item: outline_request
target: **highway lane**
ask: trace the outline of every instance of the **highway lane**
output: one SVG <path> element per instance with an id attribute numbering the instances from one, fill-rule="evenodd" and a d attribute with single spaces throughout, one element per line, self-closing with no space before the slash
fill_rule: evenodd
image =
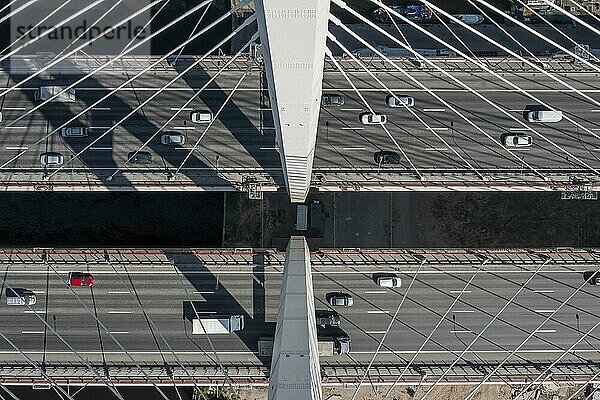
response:
<path id="1" fill-rule="evenodd" d="M 396 71 L 375 72 L 386 87 L 395 93 L 413 95 L 416 103 L 412 110 L 388 108 L 385 104 L 386 89 L 364 72 L 352 72 L 348 74 L 360 92 L 360 96 L 339 72 L 325 72 L 324 91 L 344 94 L 345 106 L 321 108 L 314 167 L 376 172 L 380 170 L 373 160 L 373 152 L 380 150 L 404 151 L 405 156 L 399 166 L 384 166 L 386 172 L 406 172 L 414 169 L 478 171 L 483 174 L 493 170 L 525 171 L 559 169 L 567 172 L 575 169 L 600 170 L 598 155 L 600 151 L 600 89 L 593 73 L 560 73 L 559 78 L 584 93 L 575 92 L 539 73 L 520 73 L 502 72 L 502 76 L 529 91 L 540 100 L 562 110 L 574 123 L 565 119 L 557 124 L 531 124 L 523 120 L 523 110 L 538 103 L 487 73 L 450 72 L 468 87 L 482 91 L 483 100 L 438 72 L 410 71 L 411 75 L 443 100 L 439 100 Z M 34 107 L 33 92 L 44 81 L 35 79 L 4 97 L 1 104 L 4 117 L 0 139 L 0 160 L 10 168 L 35 171 L 32 179 L 43 173 L 38 156 L 45 151 L 58 151 L 69 161 L 64 172 L 80 168 L 111 173 L 124 166 L 128 152 L 137 150 L 149 139 L 145 150 L 153 153 L 154 161 L 149 166 L 129 165 L 125 167 L 150 175 L 178 168 L 188 153 L 192 152 L 183 169 L 249 168 L 278 170 L 280 166 L 268 102 L 260 104 L 259 72 L 254 70 L 248 75 L 213 125 L 205 132 L 205 126 L 190 123 L 189 112 L 193 109 L 208 109 L 217 112 L 243 72 L 225 72 L 178 115 L 171 118 L 208 79 L 204 72 L 190 73 L 188 78 L 176 80 L 170 89 L 159 94 L 122 123 L 116 124 L 172 79 L 175 73 L 157 73 L 136 81 L 102 102 L 70 124 L 90 127 L 89 138 L 61 138 L 57 133 L 35 145 L 39 140 L 128 79 L 126 74 L 105 74 L 77 85 L 78 102 L 69 104 L 47 104 L 17 122 L 13 121 Z M 531 148 L 508 150 L 500 144 L 501 136 L 509 133 L 530 133 L 535 139 Z M 368 109 L 361 97 L 376 111 L 388 114 L 387 132 L 380 126 L 363 126 L 357 116 Z M 187 137 L 184 146 L 163 146 L 156 132 L 165 124 L 164 131 L 179 131 Z M 113 126 L 111 130 L 76 159 L 70 159 Z M 52 82 L 63 85 L 76 80 L 75 76 L 61 76 Z M 488 104 L 486 100 L 498 106 L 503 112 Z M 24 154 L 13 161 L 9 161 L 25 150 Z M 451 111 L 455 108 L 462 116 Z"/>
<path id="2" fill-rule="evenodd" d="M 211 341 L 220 357 L 227 361 L 259 363 L 256 354 L 258 337 L 273 335 L 279 298 L 280 272 L 269 267 L 264 273 L 241 267 L 239 272 L 221 273 L 217 270 L 189 269 L 183 274 L 161 267 L 146 269 L 118 267 L 119 275 L 104 266 L 90 266 L 97 282 L 93 288 L 75 288 L 73 294 L 60 278 L 66 279 L 69 267 L 57 265 L 58 275 L 43 268 L 11 269 L 2 276 L 10 286 L 30 288 L 38 293 L 38 302 L 31 310 L 26 307 L 7 307 L 3 296 L 0 311 L 3 333 L 18 346 L 40 360 L 76 360 L 69 350 L 31 311 L 36 310 L 72 346 L 91 360 L 126 360 L 127 356 L 106 331 L 112 332 L 113 337 L 138 360 L 155 361 L 163 357 L 173 361 L 170 348 L 187 360 L 212 362 L 211 345 L 205 337 L 191 334 L 190 300 L 200 313 L 240 313 L 246 315 L 246 328 L 238 335 L 211 335 Z M 327 293 L 341 291 L 354 294 L 355 306 L 345 309 L 336 309 L 342 316 L 341 328 L 353 338 L 351 355 L 321 359 L 323 363 L 365 364 L 370 360 L 405 293 L 406 297 L 376 360 L 378 364 L 406 362 L 422 347 L 415 363 L 452 362 L 483 329 L 534 271 L 498 273 L 496 268 L 480 271 L 469 285 L 465 286 L 475 269 L 471 267 L 472 272 L 454 273 L 431 270 L 417 275 L 415 284 L 408 290 L 413 273 L 402 273 L 403 285 L 398 289 L 379 288 L 373 283 L 373 274 L 350 270 L 313 274 L 316 309 L 330 309 L 325 300 Z M 474 362 L 502 360 L 535 330 L 539 330 L 510 361 L 553 360 L 600 321 L 599 292 L 596 287 L 587 285 L 577 292 L 567 305 L 560 306 L 583 282 L 581 270 L 540 271 L 465 354 L 465 359 Z M 595 330 L 575 347 L 577 353 L 567 355 L 563 360 L 597 359 L 600 333 Z M 0 360 L 20 359 L 8 343 L 1 341 Z M 83 304 L 95 313 L 106 329 L 101 327 Z M 541 324 L 555 311 L 551 319 Z"/>

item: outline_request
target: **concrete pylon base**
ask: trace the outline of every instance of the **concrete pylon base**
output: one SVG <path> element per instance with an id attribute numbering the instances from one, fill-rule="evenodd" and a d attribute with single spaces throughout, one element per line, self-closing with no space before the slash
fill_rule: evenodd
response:
<path id="1" fill-rule="evenodd" d="M 322 400 L 321 376 L 320 374 L 315 312 L 311 270 L 310 253 L 304 237 L 294 236 L 290 240 L 287 248 L 274 343 L 269 384 L 269 400 Z"/>

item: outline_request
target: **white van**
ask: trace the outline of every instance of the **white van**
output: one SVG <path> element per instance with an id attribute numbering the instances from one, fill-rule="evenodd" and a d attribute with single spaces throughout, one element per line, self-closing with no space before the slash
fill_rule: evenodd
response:
<path id="1" fill-rule="evenodd" d="M 562 120 L 563 116 L 562 111 L 554 110 L 540 110 L 536 111 L 528 111 L 526 115 L 527 121 L 532 122 L 558 122 Z"/>
<path id="2" fill-rule="evenodd" d="M 19 306 L 26 305 L 31 305 L 29 306 L 35 305 L 37 300 L 36 295 L 32 292 L 26 289 L 16 289 L 12 290 L 7 288 L 6 293 L 7 305 L 15 305 Z"/>

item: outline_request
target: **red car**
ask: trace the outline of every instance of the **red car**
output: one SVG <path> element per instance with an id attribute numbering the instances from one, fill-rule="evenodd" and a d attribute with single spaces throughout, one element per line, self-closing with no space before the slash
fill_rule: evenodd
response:
<path id="1" fill-rule="evenodd" d="M 89 287 L 93 285 L 94 277 L 90 274 L 88 274 L 80 272 L 72 272 L 69 274 L 69 278 L 70 286 L 75 287 L 81 286 L 85 286 Z"/>

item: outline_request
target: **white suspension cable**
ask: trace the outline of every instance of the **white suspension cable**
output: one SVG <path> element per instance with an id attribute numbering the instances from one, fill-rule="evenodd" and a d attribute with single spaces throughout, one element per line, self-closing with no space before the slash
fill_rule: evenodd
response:
<path id="1" fill-rule="evenodd" d="M 47 180 L 66 167 L 72 160 L 76 159 L 87 150 L 109 133 L 111 132 L 124 121 L 134 114 L 145 105 L 151 101 L 160 94 L 164 90 L 201 62 L 207 57 L 210 52 L 193 63 L 177 75 L 160 89 L 152 94 L 149 98 L 145 100 L 137 106 L 124 117 L 107 130 L 101 134 L 94 140 L 77 153 L 75 154 L 73 158 L 67 161 L 47 176 Z M 243 29 L 243 23 L 241 26 L 221 41 L 225 42 L 235 35 L 238 31 Z M 166 124 L 163 124 L 145 143 L 142 148 L 156 136 Z M 232 58 L 228 63 L 221 68 L 219 74 L 234 60 Z M 137 153 L 136 151 L 127 161 L 131 160 Z M 50 135 L 59 130 L 60 127 L 49 134 Z M 110 178 L 111 180 L 115 173 L 113 173 Z M 202 90 L 208 85 L 206 84 Z M 258 33 L 254 36 L 257 37 Z M 63 125 L 64 127 L 68 122 Z M 139 152 L 141 148 L 137 150 Z"/>
<path id="2" fill-rule="evenodd" d="M 479 388 L 484 384 L 519 350 L 535 335 L 537 331 L 541 328 L 565 305 L 579 292 L 579 290 L 587 284 L 587 281 L 584 281 L 576 290 L 563 301 L 560 304 L 555 310 L 546 317 L 542 323 L 537 326 L 516 348 L 499 363 L 495 366 L 493 370 L 484 377 L 469 393 L 464 400 L 469 400 L 473 398 Z"/>
<path id="3" fill-rule="evenodd" d="M 140 299 L 136 293 L 136 289 L 130 278 L 130 284 L 129 286 L 121 274 L 110 260 L 111 259 L 106 259 L 107 264 L 110 266 L 114 273 L 118 278 L 123 287 L 130 289 L 129 292 L 139 307 L 139 308 L 147 320 L 152 332 L 156 332 L 165 344 L 173 357 L 191 381 L 193 386 L 200 394 L 203 400 L 207 400 L 196 380 L 185 367 L 175 352 L 162 333 L 159 331 L 157 326 L 145 309 Z M 124 272 L 129 276 L 129 271 Z M 173 380 L 172 375 L 171 378 Z"/>
<path id="4" fill-rule="evenodd" d="M 472 0 L 481 4 L 514 23 L 546 42 L 558 48 L 584 64 L 590 68 L 600 72 L 600 67 L 596 66 L 578 55 L 574 53 L 570 50 L 546 37 L 545 35 L 541 34 L 520 21 L 508 14 L 503 12 L 496 7 L 482 0 Z M 469 30 L 488 41 L 497 45 L 492 39 L 480 33 L 476 30 L 468 26 Z M 433 5 L 427 0 L 423 0 L 423 3 L 429 6 Z M 598 31 L 594 28 L 589 27 L 593 30 L 598 34 Z M 543 72 L 544 70 L 538 67 L 537 69 Z M 377 2 L 381 0 L 372 0 L 370 1 Z M 434 6 L 437 10 L 439 7 Z"/>
<path id="5" fill-rule="evenodd" d="M 176 170 L 174 176 L 178 174 L 183 166 L 189 158 L 197 148 L 200 142 L 213 124 L 232 97 L 243 81 L 247 75 L 250 69 L 252 64 L 249 64 L 248 66 L 234 87 L 227 96 L 227 97 L 223 103 L 219 108 L 215 114 L 212 120 L 208 123 L 203 132 L 193 146 L 189 151 L 184 159 L 180 164 Z"/>
<path id="6" fill-rule="evenodd" d="M 6 54 L 0 57 L 0 62 L 5 60 L 14 55 L 24 48 L 36 42 L 49 35 L 53 30 L 45 30 L 35 37 L 26 42 L 21 45 L 16 47 Z M 61 26 L 67 23 L 83 14 L 88 11 L 92 9 L 97 5 L 102 3 L 107 0 L 96 0 L 95 2 L 81 9 L 72 15 L 65 19 L 57 23 L 56 26 Z M 52 66 L 61 61 L 63 58 L 56 60 L 50 65 Z M 89 42 L 99 39 L 103 36 L 98 36 Z M 0 93 L 0 97 L 4 96 L 5 93 Z M 41 71 L 39 71 L 33 76 L 37 76 Z M 164 0 L 157 0 L 162 1 Z"/>
<path id="7" fill-rule="evenodd" d="M 212 4 L 212 0 L 206 7 L 204 11 L 196 23 L 196 24 L 190 33 L 188 37 L 188 39 L 194 34 L 203 20 L 208 11 L 213 3 Z M 182 47 L 177 54 L 175 58 L 174 63 L 176 63 L 184 49 L 184 47 Z"/>
<path id="8" fill-rule="evenodd" d="M 83 37 L 95 26 L 99 24 L 101 20 L 105 17 L 121 3 L 124 1 L 122 0 L 117 0 L 113 5 L 100 16 L 85 30 L 76 38 L 63 49 L 60 52 L 56 57 L 58 57 L 65 53 L 65 51 L 69 49 L 71 46 L 73 44 L 80 40 Z"/>
<path id="9" fill-rule="evenodd" d="M 439 320 L 428 336 L 425 340 L 421 345 L 417 351 L 409 361 L 395 381 L 389 388 L 386 392 L 382 400 L 386 400 L 395 387 L 400 381 L 406 372 L 435 333 L 441 324 L 446 320 L 447 316 L 454 307 L 459 300 L 462 295 L 467 289 L 472 282 L 485 265 L 490 261 L 488 257 L 478 265 L 476 270 L 462 289 L 458 294 L 450 306 L 446 310 L 443 316 Z"/>
<path id="10" fill-rule="evenodd" d="M 170 400 L 151 377 L 150 377 L 136 361 L 129 351 L 127 351 L 123 345 L 97 316 L 95 312 L 89 308 L 89 307 L 69 284 L 50 263 L 46 262 L 46 264 L 55 274 L 64 285 L 85 309 L 102 329 L 104 333 L 110 337 L 120 350 L 124 353 L 143 376 L 145 378 L 146 382 L 151 384 L 161 396 L 165 400 Z M 45 321 L 44 322 L 48 327 L 49 325 Z"/>
<path id="11" fill-rule="evenodd" d="M 227 17 L 231 12 L 235 12 L 236 8 L 232 9 L 217 21 L 196 34 L 190 39 L 179 45 L 166 54 L 162 56 L 133 77 L 128 79 L 116 88 L 86 108 L 45 136 L 30 146 L 37 146 L 62 128 L 66 126 L 115 93 L 166 59 L 181 47 L 200 36 L 209 30 L 219 22 Z M 38 105 L 23 115 L 5 126 L 5 128 L 10 126 L 47 103 L 57 96 L 72 88 L 77 84 L 83 81 L 95 73 L 105 68 L 122 57 L 125 54 L 135 49 L 135 46 L 109 61 L 67 87 L 44 102 Z M 23 155 L 30 149 L 21 151 L 6 162 L 0 165 L 0 169 L 4 169 L 9 164 Z M 246 0 L 239 5 L 242 6 L 252 0 Z M 213 0 L 207 0 L 198 7 L 199 7 Z M 202 61 L 208 54 L 201 58 Z M 238 32 L 237 28 L 234 32 Z M 232 37 L 231 33 L 228 37 Z M 142 107 L 138 107 L 137 110 Z"/>
<path id="12" fill-rule="evenodd" d="M 144 148 L 170 123 L 195 99 L 232 63 L 236 60 L 247 47 L 258 38 L 259 34 L 255 32 L 255 35 L 233 56 L 221 67 L 219 71 L 210 78 L 199 90 L 195 91 L 193 95 L 166 121 L 162 124 L 152 136 L 148 139 L 129 157 L 127 159 L 124 165 L 126 165 Z M 194 67 L 196 63 L 194 63 L 183 71 L 176 77 L 161 88 L 163 90 L 168 87 L 178 79 Z M 207 54 L 211 53 L 219 47 L 229 39 L 225 38 L 222 42 L 213 47 Z M 110 181 L 123 168 L 117 168 L 108 178 Z M 197 61 L 198 62 L 202 61 L 203 58 Z"/>
<path id="13" fill-rule="evenodd" d="M 432 90 L 430 90 L 385 55 L 346 26 L 338 19 L 330 14 L 330 20 L 343 29 L 357 40 L 363 44 L 380 57 L 393 66 L 405 76 L 432 96 L 443 104 L 466 122 L 515 159 L 518 164 L 522 164 L 526 166 L 542 179 L 547 180 L 547 178 L 535 168 L 520 158 L 511 150 L 502 145 L 487 132 L 472 121 L 455 107 Z M 450 75 L 440 68 L 429 60 L 413 50 L 405 47 L 407 50 L 412 51 L 415 56 L 445 74 Z M 365 22 L 373 27 L 381 33 L 387 36 L 402 46 L 401 42 L 378 27 L 370 21 L 364 19 Z M 341 4 L 346 4 L 339 0 L 333 0 L 338 6 L 343 7 Z M 467 90 L 474 91 L 473 89 L 459 81 L 457 82 L 462 86 L 466 86 Z M 346 8 L 350 13 L 354 15 L 355 11 L 350 8 Z M 357 12 L 356 17 L 361 17 Z M 451 78 L 457 79 L 451 76 Z"/>
<path id="14" fill-rule="evenodd" d="M 547 264 L 552 260 L 546 259 L 529 277 L 519 288 L 513 295 L 500 309 L 494 316 L 465 348 L 450 366 L 446 368 L 442 374 L 438 378 L 434 384 L 430 386 L 430 387 L 422 397 L 423 400 L 443 379 L 462 358 L 484 333 L 499 317 L 509 305 L 511 305 L 516 298 Z"/>
<path id="15" fill-rule="evenodd" d="M 383 336 L 379 342 L 377 347 L 364 373 L 361 377 L 353 394 L 350 400 L 355 400 L 359 390 L 364 381 L 368 375 L 371 368 L 386 338 L 389 333 L 394 322 L 395 322 L 400 310 L 406 299 L 418 275 L 426 261 L 424 258 L 420 263 L 418 268 L 415 273 L 398 306 L 385 331 Z"/>
<path id="16" fill-rule="evenodd" d="M 41 314 L 34 309 L 30 304 L 26 304 L 26 305 L 30 312 L 44 324 L 45 328 L 49 330 L 78 358 L 97 379 L 101 380 L 114 395 L 120 400 L 124 400 L 115 385 L 108 379 L 99 374 L 93 367 L 86 358 L 85 358 L 50 325 Z M 13 287 L 6 281 L 5 277 L 0 276 L 0 283 L 15 293 L 17 293 Z"/>
<path id="17" fill-rule="evenodd" d="M 469 4 L 473 7 L 487 19 L 495 26 L 500 30 L 516 44 L 526 52 L 531 57 L 537 61 L 535 62 L 541 62 L 539 58 L 535 54 L 529 50 L 530 49 L 518 40 L 509 32 L 493 18 L 484 10 L 479 6 L 471 0 L 468 0 Z"/>
<path id="18" fill-rule="evenodd" d="M 11 48 L 17 44 L 23 37 L 27 37 L 31 32 L 41 24 L 50 18 L 56 13 L 69 4 L 73 0 L 65 0 L 62 4 L 55 9 L 40 21 L 35 24 L 31 26 L 32 27 L 16 39 L 1 51 L 0 50 L 0 54 L 7 52 Z"/>
<path id="19" fill-rule="evenodd" d="M 467 85 L 420 54 L 416 53 L 418 57 L 444 74 L 457 83 L 520 125 L 524 129 L 534 133 L 553 146 L 595 173 L 600 175 L 600 172 L 566 150 L 559 145 L 511 114 L 495 103 L 488 99 L 476 90 Z M 451 49 L 472 62 L 477 64 L 496 77 L 514 88 L 528 97 L 538 100 L 543 105 L 554 111 L 553 107 L 542 101 L 495 72 L 483 64 L 471 59 L 463 52 L 457 49 L 436 36 L 431 34 L 416 24 L 405 18 L 406 21 L 413 24 L 415 27 L 441 43 L 446 45 Z M 566 116 L 566 118 L 577 126 L 594 136 L 600 139 L 599 135 Z M 436 7 L 436 11 L 443 13 L 447 17 L 453 19 L 455 22 L 471 29 L 468 25 L 450 15 L 444 11 Z M 513 53 L 516 56 L 531 64 L 531 62 Z M 370 0 L 375 3 L 384 5 L 377 0 Z M 387 35 L 393 40 L 398 41 L 390 35 Z M 587 98 L 590 97 L 582 93 L 581 95 Z M 342 0 L 333 0 L 337 2 Z M 398 14 L 402 19 L 404 17 Z M 573 90 L 578 91 L 574 87 Z"/>
<path id="20" fill-rule="evenodd" d="M 326 51 L 327 55 L 335 65 L 342 74 L 346 80 L 352 87 L 353 89 L 368 109 L 371 114 L 375 114 L 375 112 L 366 99 L 349 78 L 346 73 L 341 67 L 333 55 L 330 49 L 327 46 Z M 421 181 L 425 181 L 426 179 L 419 171 L 408 155 L 389 131 L 385 125 L 386 124 L 380 124 L 390 139 L 395 145 L 397 149 L 401 152 L 404 157 L 409 163 Z"/>
<path id="21" fill-rule="evenodd" d="M 482 174 L 474 167 L 461 155 L 443 138 L 425 121 L 410 107 L 401 102 L 402 106 L 407 110 L 420 122 L 424 125 L 426 129 L 432 133 L 437 138 L 458 157 L 477 175 L 483 180 L 484 178 Z M 329 32 L 327 37 L 331 40 L 347 54 L 351 57 L 353 61 L 357 63 L 378 83 L 391 95 L 397 98 L 396 94 L 375 75 L 340 42 L 333 34 Z"/>
<path id="22" fill-rule="evenodd" d="M 24 352 L 12 341 L 7 337 L 4 333 L 0 332 L 0 337 L 2 338 L 12 347 L 18 352 L 19 352 L 24 359 L 30 364 L 37 369 L 44 379 L 53 387 L 59 390 L 66 397 L 71 400 L 76 400 L 66 392 L 62 388 L 57 382 L 46 373 L 42 367 L 37 364 Z"/>

